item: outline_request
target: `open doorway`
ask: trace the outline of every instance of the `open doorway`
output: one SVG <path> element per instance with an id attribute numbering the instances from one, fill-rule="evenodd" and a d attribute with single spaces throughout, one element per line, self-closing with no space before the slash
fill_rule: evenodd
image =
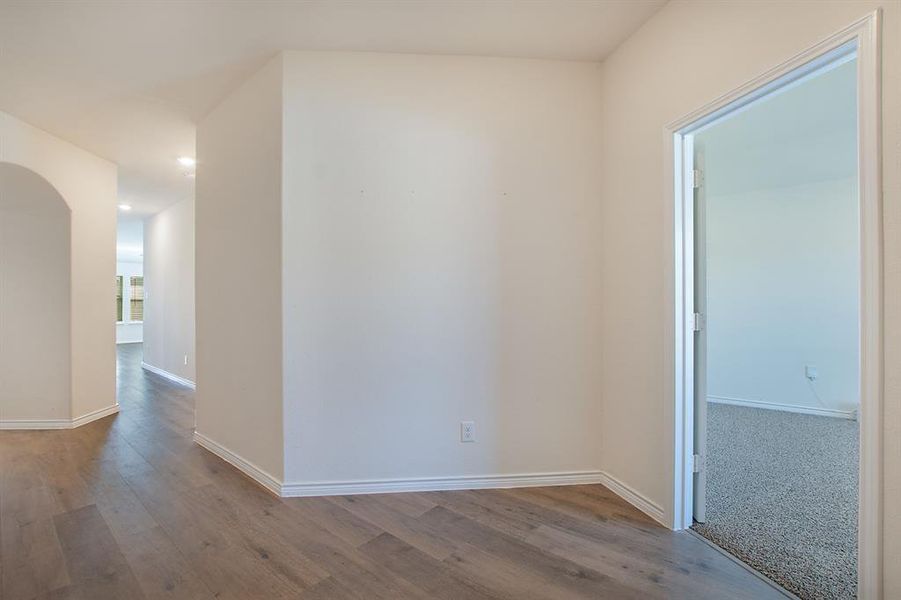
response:
<path id="1" fill-rule="evenodd" d="M 140 217 L 130 215 L 130 205 L 120 205 L 117 230 L 116 291 L 116 344 L 140 344 L 143 340 L 144 302 L 143 251 L 143 222 Z"/>
<path id="2" fill-rule="evenodd" d="M 859 240 L 857 184 L 856 53 L 852 48 L 799 79 L 689 134 L 693 137 L 695 222 L 695 312 L 700 315 L 695 346 L 695 452 L 701 457 L 695 485 L 694 530 L 803 598 L 833 599 L 856 598 L 858 465 L 859 351 Z"/>
<path id="3" fill-rule="evenodd" d="M 881 224 L 879 180 L 879 91 L 876 15 L 870 15 L 807 51 L 670 126 L 674 153 L 674 426 L 675 438 L 674 523 L 677 529 L 690 527 L 803 598 L 880 597 L 881 539 L 880 469 L 882 368 L 881 358 Z"/>

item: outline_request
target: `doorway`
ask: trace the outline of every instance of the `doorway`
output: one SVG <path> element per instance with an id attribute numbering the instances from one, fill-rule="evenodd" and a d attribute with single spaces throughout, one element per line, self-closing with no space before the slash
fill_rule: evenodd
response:
<path id="1" fill-rule="evenodd" d="M 844 53 L 792 83 L 692 132 L 694 186 L 695 312 L 699 315 L 695 335 L 695 452 L 700 458 L 695 478 L 694 530 L 801 597 L 834 600 L 856 597 L 859 349 L 859 250 L 857 188 L 856 51 L 849 46 Z"/>
<path id="2" fill-rule="evenodd" d="M 713 491 L 706 434 L 711 431 L 711 406 L 720 413 L 751 411 L 759 407 L 731 405 L 727 393 L 721 402 L 708 403 L 709 396 L 718 394 L 709 378 L 713 351 L 722 368 L 722 346 L 710 347 L 706 332 L 734 324 L 735 318 L 726 321 L 714 306 L 705 306 L 711 281 L 704 270 L 712 248 L 707 242 L 709 210 L 703 183 L 711 168 L 710 140 L 703 140 L 703 132 L 753 110 L 830 72 L 852 68 L 855 90 L 853 158 L 856 162 L 856 181 L 850 196 L 857 201 L 851 218 L 855 218 L 856 277 L 857 327 L 850 340 L 839 345 L 857 351 L 857 380 L 853 385 L 860 407 L 835 406 L 831 409 L 856 418 L 844 420 L 859 437 L 859 461 L 852 455 L 850 463 L 859 469 L 859 494 L 849 502 L 857 505 L 857 589 L 860 598 L 881 597 L 881 514 L 880 479 L 882 370 L 880 164 L 879 125 L 878 13 L 871 14 L 798 56 L 669 126 L 673 144 L 674 259 L 672 275 L 673 313 L 674 484 L 673 489 L 673 520 L 675 529 L 689 528 L 695 522 L 710 522 L 712 505 L 704 493 Z M 806 387 L 799 401 L 780 403 L 806 405 L 820 411 L 828 411 L 830 402 L 816 396 L 822 392 L 826 377 L 817 359 L 802 359 L 800 369 L 790 375 Z M 732 379 L 761 379 L 762 364 L 737 361 L 733 364 L 746 365 Z M 784 413 L 793 417 L 832 419 L 839 415 Z M 754 494 L 738 503 L 747 512 L 754 508 Z M 718 429 L 718 435 L 731 438 L 737 425 Z M 769 171 L 755 174 L 755 180 L 779 176 Z M 769 242 L 757 240 L 757 250 L 771 250 Z M 739 218 L 737 232 L 752 224 Z M 788 528 L 793 525 L 786 514 L 780 523 Z M 768 407 L 762 414 L 773 416 L 777 411 Z M 797 277 L 803 284 L 807 271 Z M 763 425 L 771 433 L 778 428 Z M 830 367 L 830 378 L 837 373 Z M 818 212 L 808 214 L 816 220 Z M 827 435 L 816 436 L 821 442 Z"/>

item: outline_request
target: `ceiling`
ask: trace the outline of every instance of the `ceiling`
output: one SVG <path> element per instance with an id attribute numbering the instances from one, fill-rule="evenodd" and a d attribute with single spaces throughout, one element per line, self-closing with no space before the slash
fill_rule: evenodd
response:
<path id="1" fill-rule="evenodd" d="M 465 0 L 379 1 L 371 0 L 295 2 L 255 1 L 103 1 L 75 0 L 68 2 L 0 0 L 0 109 L 119 164 L 119 201 L 134 207 L 123 220 L 139 220 L 171 204 L 193 196 L 193 181 L 176 162 L 176 157 L 194 154 L 195 123 L 232 89 L 281 49 L 308 49 L 482 55 L 597 61 L 604 58 L 666 2 L 662 0 Z"/>

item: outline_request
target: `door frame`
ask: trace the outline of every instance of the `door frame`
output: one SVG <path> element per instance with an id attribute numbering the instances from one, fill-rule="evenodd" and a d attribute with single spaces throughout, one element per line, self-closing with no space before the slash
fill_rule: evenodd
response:
<path id="1" fill-rule="evenodd" d="M 673 437 L 672 476 L 672 511 L 665 515 L 676 531 L 692 524 L 694 431 L 694 244 L 693 183 L 687 175 L 686 145 L 690 145 L 692 132 L 810 74 L 840 56 L 852 44 L 857 53 L 858 127 L 858 185 L 860 220 L 860 455 L 859 482 L 858 597 L 880 599 L 882 591 L 882 403 L 883 388 L 882 197 L 880 13 L 878 9 L 781 64 L 665 127 L 666 205 L 672 244 L 667 248 L 666 281 L 667 301 L 666 366 L 673 376 L 667 380 L 666 407 Z"/>

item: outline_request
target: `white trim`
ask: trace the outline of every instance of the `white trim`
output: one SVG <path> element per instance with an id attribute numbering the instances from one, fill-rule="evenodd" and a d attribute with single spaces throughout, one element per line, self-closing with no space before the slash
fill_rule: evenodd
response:
<path id="1" fill-rule="evenodd" d="M 776 403 L 757 400 L 712 395 L 708 395 L 706 400 L 710 403 L 729 405 L 796 413 L 852 420 L 857 419 L 857 410 L 847 410 L 824 408 L 782 403 Z"/>
<path id="2" fill-rule="evenodd" d="M 223 446 L 195 430 L 193 436 L 194 442 L 230 464 L 274 494 L 279 495 L 282 487 L 281 481 L 262 469 L 229 450 Z"/>
<path id="3" fill-rule="evenodd" d="M 196 389 L 196 385 L 193 381 L 186 379 L 142 361 L 141 364 L 142 368 L 155 374 L 161 376 L 181 385 L 183 385 L 192 389 Z"/>
<path id="4" fill-rule="evenodd" d="M 281 487 L 281 496 L 288 497 L 376 494 L 387 493 L 489 489 L 499 489 L 594 484 L 601 483 L 602 473 L 598 471 L 569 472 L 456 477 L 422 478 L 320 482 L 287 483 Z"/>
<path id="5" fill-rule="evenodd" d="M 282 483 L 274 476 L 195 430 L 193 438 L 196 443 L 230 464 L 274 494 L 283 497 L 308 497 L 438 491 L 470 490 L 475 489 L 500 489 L 597 484 L 603 485 L 666 528 L 663 509 L 648 498 L 607 473 L 599 471 L 587 471 L 502 475 L 396 479 Z"/>
<path id="6" fill-rule="evenodd" d="M 120 408 L 118 403 L 105 408 L 94 411 L 73 419 L 22 420 L 0 420 L 0 430 L 53 430 L 72 429 L 111 415 L 118 413 Z"/>
<path id="7" fill-rule="evenodd" d="M 662 523 L 662 510 L 652 503 L 615 480 L 599 471 L 588 471 L 458 477 L 421 478 L 319 482 L 303 482 L 283 483 L 269 473 L 195 430 L 193 438 L 196 443 L 230 464 L 274 494 L 283 497 L 304 497 L 377 494 L 387 493 L 515 488 L 594 484 L 603 483 L 632 503 L 639 502 L 636 506 L 645 512 L 650 509 L 649 515 Z"/>
<path id="8" fill-rule="evenodd" d="M 72 429 L 72 421 L 68 419 L 27 420 L 11 419 L 13 420 L 0 420 L 0 430 L 49 430 Z"/>
<path id="9" fill-rule="evenodd" d="M 668 447 L 673 449 L 671 478 L 672 502 L 667 518 L 676 530 L 691 526 L 692 472 L 689 457 L 693 452 L 693 380 L 692 376 L 693 338 L 689 316 L 693 310 L 691 269 L 692 225 L 691 203 L 683 182 L 683 134 L 711 119 L 721 115 L 724 109 L 745 104 L 790 74 L 849 43 L 856 43 L 858 79 L 858 168 L 861 252 L 860 313 L 860 452 L 858 586 L 859 597 L 865 600 L 882 598 L 882 468 L 882 397 L 884 392 L 883 365 L 882 217 L 881 76 L 880 40 L 881 12 L 878 8 L 807 50 L 664 128 L 666 221 L 672 260 L 665 263 L 666 327 L 664 334 L 664 368 L 667 375 L 665 406 L 665 417 L 672 427 Z"/>
<path id="10" fill-rule="evenodd" d="M 630 504 L 668 529 L 671 527 L 666 523 L 664 509 L 654 502 L 652 500 L 606 472 L 600 472 L 601 477 L 600 483 L 612 491 Z"/>
<path id="11" fill-rule="evenodd" d="M 102 409 L 96 410 L 76 418 L 72 419 L 72 428 L 78 427 L 102 418 L 118 413 L 120 409 L 118 403 Z"/>
<path id="12" fill-rule="evenodd" d="M 877 9 L 857 25 L 858 51 L 858 127 L 859 147 L 858 168 L 860 208 L 861 266 L 860 317 L 860 450 L 858 562 L 858 597 L 865 600 L 882 598 L 883 592 L 883 396 L 884 392 L 883 297 L 882 135 L 881 42 L 880 38 L 881 12 Z"/>

